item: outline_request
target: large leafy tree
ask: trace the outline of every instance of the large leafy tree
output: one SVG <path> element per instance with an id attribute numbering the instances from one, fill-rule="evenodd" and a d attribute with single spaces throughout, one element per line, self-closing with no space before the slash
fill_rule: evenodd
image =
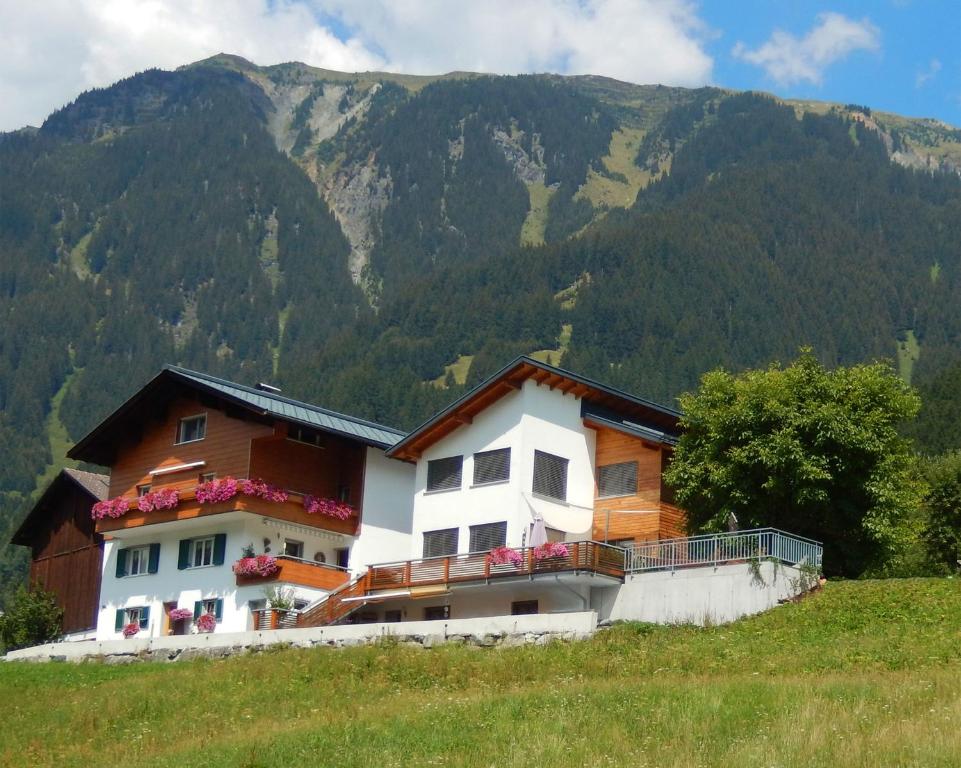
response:
<path id="1" fill-rule="evenodd" d="M 897 542 L 901 519 L 918 505 L 921 489 L 913 471 L 910 443 L 899 435 L 899 425 L 917 414 L 920 398 L 884 362 L 825 370 L 809 349 L 802 349 L 799 359 L 784 369 L 778 365 L 734 375 L 718 369 L 703 376 L 699 390 L 681 397 L 684 431 L 666 477 L 687 512 L 692 530 L 721 530 L 733 512 L 742 527 L 771 526 L 824 541 L 826 571 L 856 576 L 885 555 Z"/>
<path id="2" fill-rule="evenodd" d="M 925 502 L 927 518 L 922 537 L 932 563 L 938 568 L 956 571 L 961 563 L 961 451 L 954 451 L 934 459 L 929 465 L 927 475 L 929 487 Z"/>

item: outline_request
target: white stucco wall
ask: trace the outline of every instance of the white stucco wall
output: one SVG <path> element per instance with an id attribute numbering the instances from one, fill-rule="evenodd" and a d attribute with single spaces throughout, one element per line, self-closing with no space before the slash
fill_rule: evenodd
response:
<path id="1" fill-rule="evenodd" d="M 427 449 L 417 463 L 414 499 L 413 527 L 409 557 L 418 558 L 423 555 L 423 532 L 454 527 L 459 528 L 458 552 L 469 552 L 470 525 L 507 521 L 507 545 L 520 547 L 536 514 L 540 512 L 548 526 L 570 533 L 576 538 L 587 533 L 591 525 L 594 494 L 594 474 L 595 432 L 582 424 L 579 400 L 528 380 L 520 390 L 508 394 L 474 417 L 472 423 L 463 425 Z M 567 504 L 534 497 L 532 491 L 534 453 L 536 449 L 568 459 Z M 510 479 L 506 482 L 473 487 L 474 453 L 511 447 Z M 464 455 L 461 489 L 438 492 L 426 492 L 428 461 L 456 455 Z"/>
<path id="2" fill-rule="evenodd" d="M 96 639 L 105 640 L 122 637 L 115 627 L 116 610 L 120 608 L 149 606 L 149 627 L 138 634 L 155 637 L 161 634 L 163 623 L 163 603 L 176 601 L 179 607 L 192 610 L 196 600 L 223 598 L 223 614 L 215 632 L 240 632 L 250 628 L 249 600 L 263 600 L 265 585 L 237 587 L 232 565 L 241 556 L 243 547 L 251 543 L 259 554 L 269 545 L 271 554 L 281 555 L 285 538 L 304 542 L 304 559 L 313 560 L 318 553 L 323 553 L 327 563 L 336 563 L 335 547 L 349 545 L 351 538 L 238 512 L 184 521 L 152 525 L 125 531 L 122 539 L 112 539 L 105 543 Z M 203 537 L 220 533 L 226 534 L 225 562 L 221 565 L 178 570 L 180 539 Z M 116 573 L 117 550 L 150 544 L 160 543 L 158 573 L 117 578 Z M 326 591 L 295 585 L 279 585 L 291 587 L 295 598 L 311 602 L 322 596 Z"/>
<path id="3" fill-rule="evenodd" d="M 597 611 L 601 620 L 632 620 L 663 624 L 690 623 L 701 625 L 726 623 L 742 617 L 762 612 L 797 594 L 801 575 L 797 568 L 763 561 L 759 569 L 760 581 L 747 563 L 646 573 L 629 576 L 624 584 L 614 590 L 593 590 L 591 607 Z"/>
<path id="4" fill-rule="evenodd" d="M 357 538 L 351 550 L 349 568 L 355 574 L 363 572 L 371 564 L 406 558 L 411 546 L 415 468 L 412 464 L 387 458 L 381 450 L 368 446 L 366 456 L 361 523 Z"/>

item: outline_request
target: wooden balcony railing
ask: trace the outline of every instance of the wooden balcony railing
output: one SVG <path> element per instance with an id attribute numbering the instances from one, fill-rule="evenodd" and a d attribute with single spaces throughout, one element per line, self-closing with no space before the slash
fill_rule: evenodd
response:
<path id="1" fill-rule="evenodd" d="M 537 560 L 534 549 L 529 547 L 515 550 L 521 555 L 521 564 L 491 564 L 488 552 L 481 552 L 437 557 L 371 566 L 368 572 L 370 591 L 405 588 L 453 583 L 562 572 L 579 572 L 594 573 L 621 579 L 624 575 L 624 549 L 593 541 L 564 542 L 568 555 Z"/>
<path id="2" fill-rule="evenodd" d="M 364 601 L 355 599 L 365 596 L 368 590 L 369 578 L 369 571 L 343 585 L 329 595 L 321 602 L 305 610 L 298 615 L 297 627 L 311 627 L 328 626 L 343 618 L 353 610 L 361 605 Z"/>
<path id="3" fill-rule="evenodd" d="M 236 576 L 236 586 L 242 586 L 273 583 L 284 583 L 325 590 L 335 590 L 349 581 L 349 575 L 346 570 L 337 566 L 319 563 L 283 555 L 275 558 L 279 568 L 278 572 L 269 576 Z"/>

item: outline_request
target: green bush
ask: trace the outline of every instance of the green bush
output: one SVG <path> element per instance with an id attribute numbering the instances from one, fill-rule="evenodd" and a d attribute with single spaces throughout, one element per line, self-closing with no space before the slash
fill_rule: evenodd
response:
<path id="1" fill-rule="evenodd" d="M 55 595 L 41 590 L 29 591 L 22 586 L 10 602 L 8 609 L 0 618 L 0 649 L 7 651 L 40 644 L 56 640 L 61 633 L 63 610 L 57 605 Z"/>
<path id="2" fill-rule="evenodd" d="M 961 452 L 955 450 L 933 460 L 928 471 L 928 480 L 929 488 L 925 501 L 927 520 L 923 537 L 930 559 L 949 571 L 958 570 L 961 557 Z"/>

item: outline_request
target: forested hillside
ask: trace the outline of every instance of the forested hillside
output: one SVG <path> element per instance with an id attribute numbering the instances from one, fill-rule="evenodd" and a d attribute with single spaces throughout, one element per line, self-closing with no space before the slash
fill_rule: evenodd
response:
<path id="1" fill-rule="evenodd" d="M 871 113 L 866 107 L 786 104 L 762 95 L 630 85 L 600 78 L 348 75 L 293 64 L 264 68 L 223 55 L 174 72 L 151 71 L 80 97 L 37 128 L 0 135 L 0 581 L 9 585 L 19 577 L 25 557 L 5 545 L 44 469 L 63 460 L 62 451 L 168 361 L 246 382 L 270 380 L 291 395 L 402 427 L 411 427 L 518 353 L 532 353 L 666 403 L 717 364 L 736 369 L 791 357 L 806 343 L 828 364 L 894 356 L 931 401 L 915 434 L 926 451 L 961 446 L 961 181 L 961 132 L 940 124 Z"/>

